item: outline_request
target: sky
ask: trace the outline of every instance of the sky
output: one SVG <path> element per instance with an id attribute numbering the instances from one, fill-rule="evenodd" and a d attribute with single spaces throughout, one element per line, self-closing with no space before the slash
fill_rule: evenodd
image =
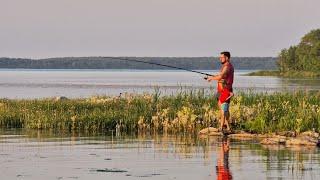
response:
<path id="1" fill-rule="evenodd" d="M 280 50 L 299 43 L 302 36 L 311 30 L 320 28 L 320 0 L 314 0 L 0 0 L 0 57 L 41 58 L 74 56 L 72 57 L 87 56 L 147 56 L 152 57 L 156 56 L 167 57 L 199 57 L 218 56 L 220 51 L 229 50 L 233 56 L 243 57 L 264 56 L 277 56 Z"/>

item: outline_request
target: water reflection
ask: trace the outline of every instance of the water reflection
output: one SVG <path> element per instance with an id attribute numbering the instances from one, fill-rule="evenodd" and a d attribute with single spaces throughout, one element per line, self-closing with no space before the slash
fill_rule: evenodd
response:
<path id="1" fill-rule="evenodd" d="M 25 179 L 44 179 L 52 177 L 67 179 L 75 174 L 81 179 L 98 179 L 102 176 L 106 179 L 138 179 L 142 177 L 147 177 L 151 179 L 233 179 L 320 179 L 320 156 L 319 149 L 315 147 L 262 146 L 254 141 L 244 141 L 228 139 L 217 137 L 199 137 L 195 135 L 187 134 L 174 135 L 166 134 L 144 134 L 115 136 L 111 133 L 91 136 L 87 134 L 78 132 L 68 133 L 62 133 L 34 131 L 0 131 L 0 172 L 7 172 L 1 175 L 4 179 L 14 179 L 19 175 Z"/>
<path id="2" fill-rule="evenodd" d="M 283 89 L 286 90 L 296 90 L 294 91 L 301 90 L 317 90 L 317 92 L 320 88 L 320 80 L 319 78 L 315 79 L 301 78 L 300 79 L 296 78 L 282 78 L 279 84 L 281 84 Z"/>
<path id="3" fill-rule="evenodd" d="M 216 152 L 218 153 L 217 162 L 216 168 L 217 180 L 230 180 L 232 179 L 232 175 L 231 171 L 229 167 L 229 148 L 230 140 L 227 138 L 223 138 L 221 142 L 221 144 L 220 151 Z"/>

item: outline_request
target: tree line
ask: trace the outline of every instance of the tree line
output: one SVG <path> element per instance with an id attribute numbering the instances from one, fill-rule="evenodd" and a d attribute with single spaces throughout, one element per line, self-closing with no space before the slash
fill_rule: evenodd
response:
<path id="1" fill-rule="evenodd" d="M 10 58 L 0 58 L 0 68 L 14 68 L 37 69 L 170 69 L 170 68 L 147 64 L 142 63 L 125 61 L 104 57 L 66 57 L 58 58 L 36 59 Z M 208 70 L 217 69 L 221 66 L 217 57 L 125 57 L 125 58 L 168 65 L 180 67 L 182 68 Z M 272 57 L 232 57 L 232 63 L 236 69 L 254 69 L 271 70 L 277 68 L 276 63 L 276 58 Z"/>

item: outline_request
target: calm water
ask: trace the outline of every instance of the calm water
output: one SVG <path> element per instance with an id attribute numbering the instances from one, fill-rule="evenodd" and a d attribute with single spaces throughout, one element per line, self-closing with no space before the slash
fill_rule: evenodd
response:
<path id="1" fill-rule="evenodd" d="M 186 136 L 159 135 L 155 136 L 128 136 L 116 137 L 111 135 L 90 137 L 78 134 L 68 135 L 56 135 L 34 131 L 28 132 L 1 130 L 0 135 L 0 177 L 5 180 L 18 179 L 46 180 L 69 179 L 117 179 L 121 180 L 144 179 L 175 179 L 192 180 L 199 179 L 203 180 L 224 179 L 320 179 L 320 155 L 319 148 L 271 146 L 262 146 L 253 141 L 238 141 L 211 137 L 205 138 Z"/>
<path id="2" fill-rule="evenodd" d="M 216 87 L 215 83 L 209 83 L 203 79 L 203 75 L 181 71 L 170 71 L 166 70 L 162 71 L 138 70 L 25 70 L 3 69 L 0 72 L 0 98 L 36 98 L 60 96 L 73 97 L 86 97 L 94 95 L 119 95 L 119 93 L 141 93 L 146 92 L 153 93 L 158 86 L 163 94 L 171 94 L 180 91 L 181 87 L 184 89 L 202 89 L 209 90 Z M 320 90 L 320 79 L 313 80 L 309 79 L 285 79 L 273 77 L 259 77 L 241 76 L 251 71 L 241 71 L 236 71 L 234 86 L 236 91 L 246 91 L 248 90 L 256 92 L 271 92 L 289 90 Z M 217 73 L 216 71 L 206 73 Z"/>

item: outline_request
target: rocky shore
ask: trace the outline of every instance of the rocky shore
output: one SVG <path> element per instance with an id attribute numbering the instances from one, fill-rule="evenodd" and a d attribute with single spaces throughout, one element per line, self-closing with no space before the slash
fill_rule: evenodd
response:
<path id="1" fill-rule="evenodd" d="M 260 144 L 265 145 L 275 145 L 296 146 L 316 146 L 320 147 L 320 142 L 319 133 L 311 131 L 308 131 L 300 133 L 292 132 L 290 131 L 274 133 L 266 134 L 254 134 L 242 131 L 235 131 L 231 133 L 225 133 L 219 132 L 218 128 L 208 127 L 210 128 L 205 128 L 200 131 L 199 132 L 199 136 L 203 137 L 210 136 L 226 136 L 231 139 L 246 140 L 256 140 L 260 142 Z"/>

